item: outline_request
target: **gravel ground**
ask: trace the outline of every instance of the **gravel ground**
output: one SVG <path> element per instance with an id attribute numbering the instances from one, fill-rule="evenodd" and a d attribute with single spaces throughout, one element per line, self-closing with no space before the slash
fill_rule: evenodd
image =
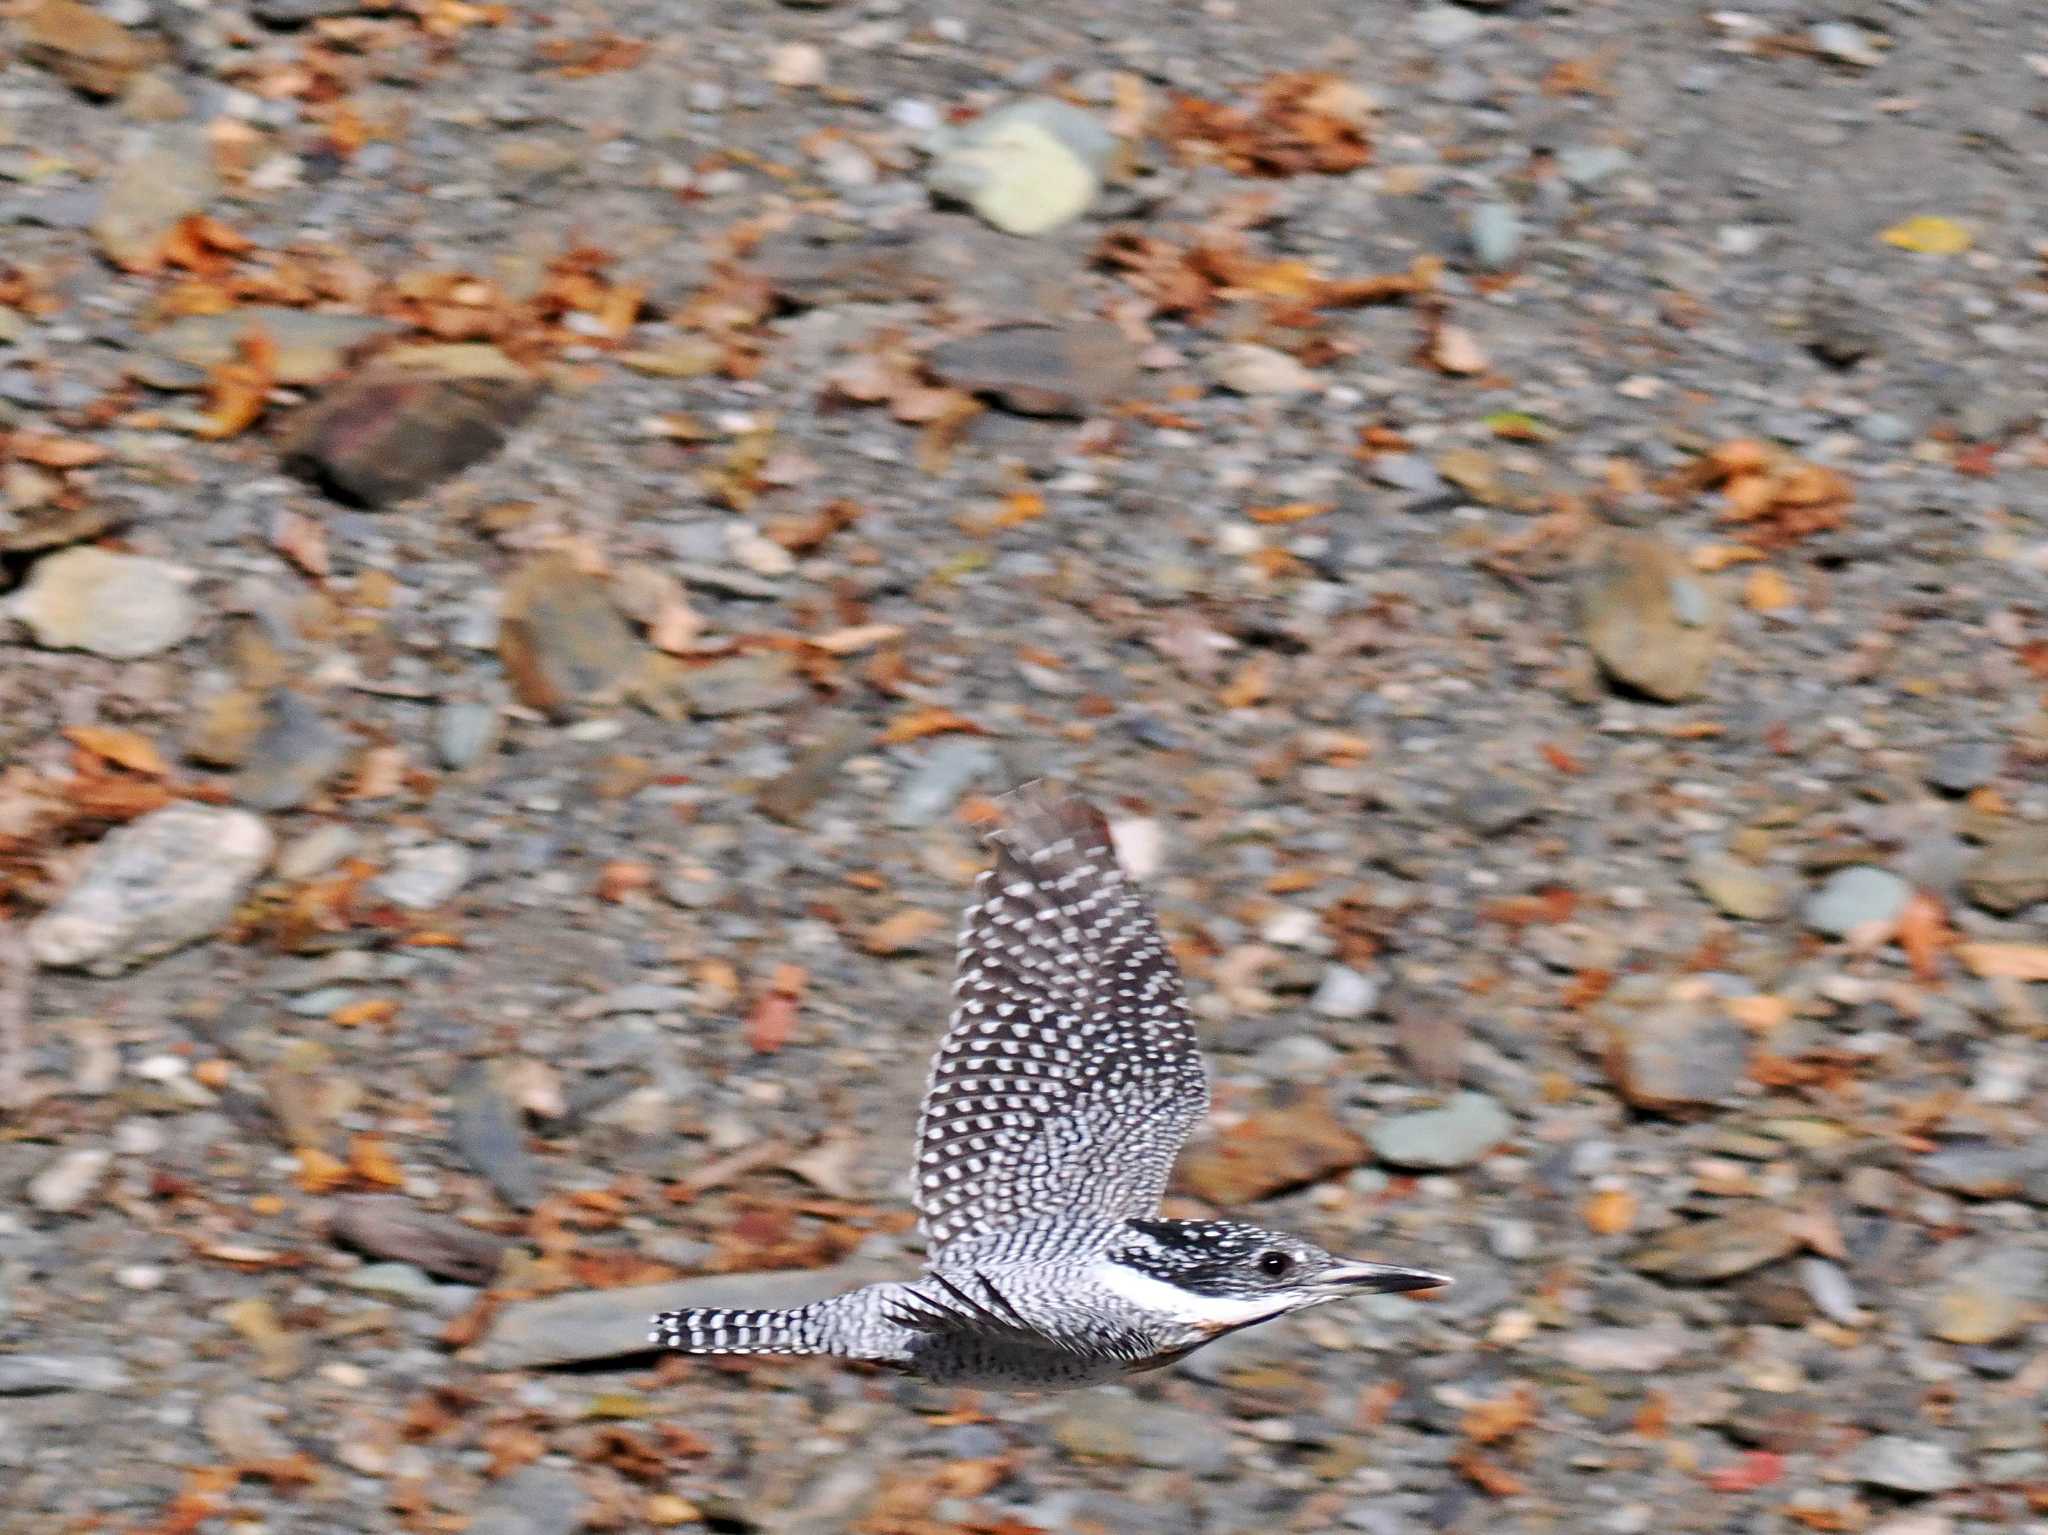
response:
<path id="1" fill-rule="evenodd" d="M 760 1530 L 764 1531 L 1803 1530 L 1940 1535 L 2048 1528 L 2048 434 L 2048 20 L 2009 0 L 1829 7 L 1221 0 L 1164 7 L 865 0 L 602 0 L 563 10 L 442 0 L 24 0 L 0 24 L 0 898 L 12 961 L 0 997 L 0 1527 L 15 1532 Z M 1266 1327 L 1124 1389 L 1039 1399 L 958 1396 L 847 1368 L 634 1355 L 646 1313 L 679 1297 L 785 1300 L 916 1264 L 902 1170 L 988 797 L 1039 771 L 1065 775 L 1106 806 L 1190 974 L 1219 1100 L 1175 1196 L 1459 1276 L 1440 1299 L 1383 1298 Z"/>

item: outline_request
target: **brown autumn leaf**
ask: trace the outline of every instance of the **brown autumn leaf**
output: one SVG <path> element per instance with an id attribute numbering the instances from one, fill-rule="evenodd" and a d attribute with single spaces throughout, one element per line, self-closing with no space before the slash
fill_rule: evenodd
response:
<path id="1" fill-rule="evenodd" d="M 47 469 L 64 470 L 91 466 L 103 462 L 111 451 L 102 444 L 82 439 L 20 433 L 0 438 L 0 443 L 13 459 Z"/>
<path id="2" fill-rule="evenodd" d="M 390 798 L 398 794 L 405 785 L 406 759 L 403 749 L 395 745 L 381 745 L 364 750 L 358 765 L 355 778 L 348 791 L 348 797 L 357 800 Z"/>
<path id="3" fill-rule="evenodd" d="M 1491 1444 L 1512 1436 L 1533 1424 L 1536 1420 L 1537 1400 L 1534 1391 L 1526 1385 L 1519 1384 L 1503 1396 L 1476 1403 L 1463 1414 L 1459 1428 L 1465 1437 L 1476 1444 Z"/>
<path id="4" fill-rule="evenodd" d="M 2048 982 L 2048 945 L 2011 942 L 1966 942 L 1955 945 L 1955 953 L 1975 975 L 1986 979 L 2002 978 L 2032 982 Z"/>
<path id="5" fill-rule="evenodd" d="M 1490 365 L 1489 359 L 1469 331 L 1458 325 L 1444 324 L 1435 327 L 1426 347 L 1426 360 L 1439 371 L 1452 376 L 1474 376 L 1485 372 Z"/>
<path id="6" fill-rule="evenodd" d="M 271 546 L 284 555 L 308 575 L 322 579 L 330 573 L 331 564 L 323 523 L 292 509 L 286 508 L 278 511 L 272 519 L 270 536 Z"/>
<path id="7" fill-rule="evenodd" d="M 933 912 L 922 908 L 907 908 L 874 925 L 863 934 L 861 941 L 867 952 L 880 956 L 899 954 L 915 947 L 921 940 L 945 926 L 945 919 Z"/>
<path id="8" fill-rule="evenodd" d="M 389 1022 L 398 1012 L 398 1002 L 391 998 L 369 998 L 342 1005 L 329 1014 L 329 1021 L 340 1027 L 355 1027 Z"/>
<path id="9" fill-rule="evenodd" d="M 1326 514 L 1334 509 L 1334 503 L 1320 502 L 1294 502 L 1284 504 L 1252 507 L 1245 512 L 1249 520 L 1260 525 L 1285 525 L 1309 520 Z"/>
<path id="10" fill-rule="evenodd" d="M 798 1013 L 798 999 L 789 993 L 769 990 L 757 1000 L 745 1023 L 745 1039 L 750 1048 L 759 1053 L 774 1053 L 783 1047 L 793 1035 Z"/>
<path id="11" fill-rule="evenodd" d="M 1365 129 L 1371 102 L 1343 76 L 1319 71 L 1278 74 L 1263 82 L 1250 105 L 1239 107 L 1183 95 L 1173 99 L 1160 125 L 1160 134 L 1187 163 L 1215 163 L 1239 175 L 1280 178 L 1306 174 L 1346 174 L 1371 162 L 1373 152 Z"/>
<path id="12" fill-rule="evenodd" d="M 239 435 L 262 416 L 275 381 L 277 349 L 274 339 L 260 327 L 252 327 L 241 334 L 237 356 L 214 367 L 207 379 L 208 400 L 204 420 L 195 435 L 208 440 L 220 440 Z"/>
<path id="13" fill-rule="evenodd" d="M 1491 1496 L 1498 1498 L 1514 1497 L 1526 1491 L 1526 1484 L 1509 1470 L 1478 1453 L 1476 1449 L 1466 1447 L 1453 1456 L 1451 1464 L 1472 1483 Z"/>
<path id="14" fill-rule="evenodd" d="M 365 1133 L 350 1137 L 348 1171 L 359 1181 L 380 1188 L 394 1189 L 404 1187 L 405 1176 L 381 1137 Z"/>
<path id="15" fill-rule="evenodd" d="M 1271 652 L 1263 651 L 1245 661 L 1219 691 L 1218 701 L 1224 708 L 1233 710 L 1252 707 L 1271 695 L 1276 679 L 1277 663 Z"/>
<path id="16" fill-rule="evenodd" d="M 1626 1189 L 1613 1188 L 1596 1191 L 1584 1202 L 1581 1214 L 1587 1228 L 1596 1235 L 1609 1236 L 1623 1234 L 1633 1228 L 1637 1211 L 1637 1202 L 1634 1195 Z"/>
<path id="17" fill-rule="evenodd" d="M 121 728 L 95 725 L 66 727 L 63 734 L 78 747 L 123 769 L 149 777 L 163 777 L 171 771 L 154 742 L 136 731 Z"/>
<path id="18" fill-rule="evenodd" d="M 600 900 L 616 905 L 651 888 L 654 882 L 654 871 L 649 864 L 633 860 L 615 859 L 606 863 L 601 869 L 595 892 Z"/>
<path id="19" fill-rule="evenodd" d="M 988 733 L 983 727 L 952 710 L 937 706 L 921 706 L 898 716 L 886 727 L 879 739 L 882 745 L 903 744 L 936 734 L 959 733 L 979 735 Z"/>
<path id="20" fill-rule="evenodd" d="M 1941 974 L 1941 953 L 1955 944 L 1955 935 L 1947 923 L 1945 909 L 1939 899 L 1925 891 L 1915 890 L 1898 919 L 1894 937 L 1907 957 L 1914 977 L 1924 984 L 1935 982 Z"/>

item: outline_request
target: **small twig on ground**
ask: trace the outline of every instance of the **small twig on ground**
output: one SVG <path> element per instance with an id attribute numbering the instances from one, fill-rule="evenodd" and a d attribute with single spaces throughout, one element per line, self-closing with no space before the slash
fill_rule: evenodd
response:
<path id="1" fill-rule="evenodd" d="M 33 961 L 24 936 L 16 927 L 0 921 L 0 1111 L 17 1107 L 25 1101 L 29 1050 L 29 998 Z"/>

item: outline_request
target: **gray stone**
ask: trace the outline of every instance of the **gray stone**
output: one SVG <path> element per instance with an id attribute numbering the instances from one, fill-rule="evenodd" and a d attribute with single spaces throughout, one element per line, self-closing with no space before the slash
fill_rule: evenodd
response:
<path id="1" fill-rule="evenodd" d="M 266 694 L 261 705 L 262 723 L 233 782 L 237 801 L 259 810 L 276 811 L 301 807 L 316 797 L 343 766 L 349 756 L 349 739 L 324 719 L 313 702 L 294 689 L 280 686 Z"/>
<path id="2" fill-rule="evenodd" d="M 1067 1453 L 1085 1459 L 1191 1472 L 1197 1475 L 1214 1474 L 1229 1468 L 1229 1440 L 1211 1417 L 1185 1409 L 1135 1398 L 1118 1389 L 1100 1389 L 1072 1395 L 1050 1425 L 1053 1438 Z"/>
<path id="3" fill-rule="evenodd" d="M 1440 51 L 1446 51 L 1460 47 L 1472 40 L 1486 27 L 1483 19 L 1466 9 L 1451 5 L 1431 5 L 1416 13 L 1413 24 L 1417 38 L 1426 47 Z"/>
<path id="4" fill-rule="evenodd" d="M 693 716 L 722 717 L 779 709 L 799 700 L 805 691 L 789 656 L 781 652 L 763 652 L 725 658 L 702 666 L 680 668 L 672 675 L 669 690 Z"/>
<path id="5" fill-rule="evenodd" d="M 1615 145 L 1571 146 L 1557 154 L 1557 169 L 1564 180 L 1574 187 L 1585 189 L 1597 186 L 1630 166 L 1633 160 L 1628 152 Z"/>
<path id="6" fill-rule="evenodd" d="M 1470 1165 L 1512 1134 L 1514 1120 L 1494 1098 L 1479 1092 L 1458 1092 L 1438 1108 L 1380 1118 L 1367 1130 L 1367 1139 L 1377 1157 L 1393 1166 L 1417 1170 L 1448 1170 Z"/>
<path id="7" fill-rule="evenodd" d="M 2048 1294 L 2048 1253 L 2017 1245 L 1992 1248 L 1963 1257 L 1925 1299 L 1923 1318 L 1927 1333 L 1946 1342 L 1966 1346 L 1992 1346 L 2011 1341 L 2028 1331 L 2030 1318 Z"/>
<path id="8" fill-rule="evenodd" d="M 575 1472 L 543 1464 L 528 1465 L 488 1486 L 467 1526 L 467 1535 L 572 1535 L 584 1527 L 591 1503 Z"/>
<path id="9" fill-rule="evenodd" d="M 1445 484 L 1435 468 L 1422 456 L 1404 453 L 1385 453 L 1374 456 L 1367 470 L 1376 483 L 1414 495 L 1435 495 L 1444 492 Z"/>
<path id="10" fill-rule="evenodd" d="M 42 965 L 109 975 L 213 934 L 226 925 L 249 886 L 270 860 L 273 838 L 260 819 L 246 812 L 180 802 L 153 812 L 110 833 L 94 851 L 74 886 L 27 930 L 31 951 Z"/>
<path id="11" fill-rule="evenodd" d="M 506 1202 L 522 1209 L 531 1209 L 540 1200 L 540 1177 L 526 1149 L 524 1135 L 516 1113 L 487 1065 L 475 1062 L 462 1073 L 451 1095 L 451 1138 L 458 1153 L 471 1168 L 482 1175 Z"/>
<path id="12" fill-rule="evenodd" d="M 1919 1180 L 1928 1186 L 1974 1198 L 1991 1199 L 2011 1197 L 2019 1193 L 2029 1172 L 2036 1166 L 2048 1163 L 2048 1151 L 1987 1144 L 1958 1144 L 1942 1148 L 1922 1158 L 1914 1167 Z"/>
<path id="13" fill-rule="evenodd" d="M 1807 927 L 1828 937 L 1841 938 L 1864 928 L 1887 930 L 1897 922 L 1913 892 L 1906 881 L 1889 871 L 1861 864 L 1834 872 L 1806 899 L 1801 915 Z"/>
<path id="14" fill-rule="evenodd" d="M 210 145 L 203 133 L 183 128 L 164 131 L 142 153 L 121 163 L 108 178 L 100 207 L 92 222 L 92 232 L 104 254 L 118 266 L 148 269 L 159 260 L 164 244 L 183 219 L 202 210 L 221 190 Z"/>
<path id="15" fill-rule="evenodd" d="M 472 859 L 468 850 L 457 843 L 441 842 L 401 849 L 392 855 L 391 866 L 378 876 L 372 887 L 374 894 L 409 910 L 426 911 L 443 905 L 457 893 L 470 876 Z"/>
<path id="16" fill-rule="evenodd" d="M 28 1183 L 26 1191 L 29 1202 L 38 1209 L 53 1213 L 69 1213 L 80 1207 L 103 1180 L 112 1162 L 112 1153 L 103 1147 L 80 1147 L 58 1154 Z"/>
<path id="17" fill-rule="evenodd" d="M 1688 862 L 1688 875 L 1706 898 L 1722 913 L 1747 920 L 1772 920 L 1782 915 L 1790 901 L 1785 884 L 1757 866 L 1718 849 L 1704 849 L 1696 852 Z"/>
<path id="18" fill-rule="evenodd" d="M 437 711 L 434 724 L 435 750 L 443 765 L 452 771 L 461 771 L 475 765 L 496 743 L 503 723 L 497 705 L 488 700 L 462 699 L 447 702 Z"/>
<path id="19" fill-rule="evenodd" d="M 1685 1353 L 1690 1345 L 1687 1333 L 1676 1327 L 1659 1326 L 1642 1328 L 1600 1327 L 1582 1329 L 1562 1337 L 1553 1347 L 1557 1357 L 1572 1368 L 1594 1372 L 1651 1373 L 1663 1370 Z"/>
<path id="20" fill-rule="evenodd" d="M 1060 325 L 1029 324 L 1006 326 L 939 344 L 926 354 L 926 366 L 943 382 L 974 393 L 990 395 L 1018 415 L 1077 418 L 1131 396 L 1140 377 L 1136 353 L 1120 330 L 1105 321 L 1078 321 Z"/>
<path id="21" fill-rule="evenodd" d="M 1967 1476 L 1951 1450 L 1935 1441 L 1913 1439 L 1898 1435 L 1882 1435 L 1866 1441 L 1857 1448 L 1850 1465 L 1851 1474 L 1863 1484 L 1901 1493 L 1930 1495 L 1953 1490 L 1963 1485 Z"/>
<path id="22" fill-rule="evenodd" d="M 2004 755 L 2000 745 L 1990 741 L 1964 741 L 1945 744 L 1930 757 L 1924 771 L 1926 781 L 1933 787 L 1949 794 L 1965 794 L 1987 783 L 1997 774 Z"/>
<path id="23" fill-rule="evenodd" d="M 1971 900 L 1980 907 L 2004 915 L 2013 915 L 2038 902 L 2048 901 L 2048 822 L 2015 823 L 1995 837 L 1971 863 L 1962 883 Z"/>
<path id="24" fill-rule="evenodd" d="M 1213 350 L 1204 360 L 1205 370 L 1212 379 L 1228 391 L 1247 396 L 1293 397 L 1311 392 L 1320 387 L 1318 377 L 1295 357 L 1276 348 L 1253 342 L 1229 342 Z"/>
<path id="25" fill-rule="evenodd" d="M 1724 618 L 1724 605 L 1717 590 L 1667 541 L 1654 535 L 1618 529 L 1609 533 L 1581 580 L 1579 598 L 1586 641 L 1603 670 L 1623 685 L 1666 703 L 1682 701 L 1700 692 L 1710 672 Z"/>
<path id="26" fill-rule="evenodd" d="M 488 1334 L 460 1357 L 483 1370 L 523 1369 L 605 1359 L 645 1352 L 650 1348 L 651 1317 L 660 1311 L 690 1307 L 786 1307 L 808 1303 L 884 1277 L 881 1265 L 863 1256 L 829 1268 L 694 1277 L 660 1284 L 564 1294 L 509 1304 L 499 1311 Z"/>
<path id="27" fill-rule="evenodd" d="M 0 1355 L 0 1397 L 35 1395 L 82 1391 L 109 1393 L 125 1391 L 131 1383 L 126 1370 L 118 1361 L 104 1356 L 17 1353 Z"/>
<path id="28" fill-rule="evenodd" d="M 1885 446 L 1896 446 L 1911 441 L 1916 432 L 1912 422 L 1903 416 L 1889 412 L 1873 412 L 1863 418 L 1859 425 L 1860 432 L 1868 441 Z"/>
<path id="29" fill-rule="evenodd" d="M 955 736 L 939 740 L 898 789 L 890 814 L 891 825 L 911 830 L 930 825 L 946 814 L 972 784 L 998 765 L 994 749 L 981 739 Z"/>
<path id="30" fill-rule="evenodd" d="M 1359 1019 L 1370 1015 L 1378 1001 L 1381 987 L 1379 981 L 1345 965 L 1334 964 L 1325 969 L 1310 1002 L 1312 1010 L 1320 1016 L 1336 1019 Z"/>
<path id="31" fill-rule="evenodd" d="M 4 612 L 29 626 L 38 643 L 49 648 L 82 650 L 116 659 L 132 659 L 157 654 L 177 646 L 192 634 L 200 614 L 190 594 L 192 572 L 167 562 L 88 546 L 62 550 L 37 561 L 26 586 L 4 603 Z"/>
<path id="32" fill-rule="evenodd" d="M 1495 271 L 1505 270 L 1513 264 L 1520 251 L 1523 235 L 1523 225 L 1519 214 L 1512 204 L 1501 202 L 1485 202 L 1473 209 L 1467 228 L 1467 237 L 1474 255 L 1482 267 Z"/>
<path id="33" fill-rule="evenodd" d="M 1735 1095 L 1748 1069 L 1749 1044 L 1743 1030 L 1719 1006 L 1678 1002 L 1618 1017 L 1610 1023 L 1606 1064 L 1610 1076 L 1625 1099 L 1636 1107 L 1658 1112 L 1681 1112 L 1722 1103 Z"/>

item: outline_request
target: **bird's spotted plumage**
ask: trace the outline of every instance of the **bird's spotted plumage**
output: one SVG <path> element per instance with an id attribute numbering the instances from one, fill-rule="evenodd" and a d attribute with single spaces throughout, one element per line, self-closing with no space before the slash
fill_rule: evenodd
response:
<path id="1" fill-rule="evenodd" d="M 1339 1259 L 1303 1239 L 1236 1222 L 1159 1220 L 1159 1202 L 1179 1148 L 1207 1108 L 1207 1079 L 1176 966 L 1146 900 L 1124 875 L 1103 818 L 1084 802 L 1032 786 L 1007 797 L 993 868 L 981 876 L 962 925 L 952 1020 L 935 1057 L 916 1139 L 915 1198 L 928 1243 L 928 1273 L 916 1283 L 881 1283 L 789 1311 L 689 1309 L 657 1316 L 652 1342 L 694 1353 L 834 1355 L 883 1362 L 944 1382 L 1048 1388 L 1083 1385 L 1171 1362 L 1225 1332 L 1359 1291 L 1421 1289 L 1449 1282 L 1436 1274 Z"/>

